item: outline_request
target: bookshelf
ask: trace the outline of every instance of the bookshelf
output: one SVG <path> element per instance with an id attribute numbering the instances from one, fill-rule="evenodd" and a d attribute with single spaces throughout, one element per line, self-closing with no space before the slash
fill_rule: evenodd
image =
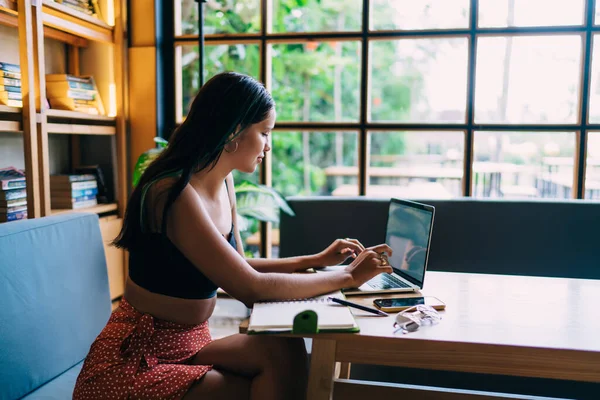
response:
<path id="1" fill-rule="evenodd" d="M 0 157 L 2 166 L 14 165 L 26 169 L 28 217 L 33 218 L 77 212 L 90 212 L 99 214 L 101 232 L 104 241 L 112 300 L 118 300 L 123 293 L 127 262 L 124 252 L 108 245 L 121 228 L 128 192 L 125 99 L 127 70 L 126 61 L 126 0 L 100 0 L 101 19 L 50 0 L 0 0 L 0 42 L 7 43 L 0 60 L 20 65 L 23 108 L 0 105 Z M 80 165 L 100 165 L 104 173 L 110 202 L 78 210 L 52 209 L 50 205 L 50 175 L 72 172 L 73 168 Z M 47 74 L 93 75 L 107 115 L 92 115 L 80 112 L 52 109 L 42 99 L 47 97 L 45 78 Z"/>

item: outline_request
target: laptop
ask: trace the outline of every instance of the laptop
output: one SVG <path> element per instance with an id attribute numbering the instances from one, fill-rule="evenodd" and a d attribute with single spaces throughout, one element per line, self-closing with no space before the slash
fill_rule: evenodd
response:
<path id="1" fill-rule="evenodd" d="M 435 209 L 433 206 L 411 201 L 392 198 L 389 205 L 388 218 L 386 226 L 386 237 L 385 242 L 391 247 L 393 254 L 388 260 L 393 270 L 392 274 L 382 273 L 357 288 L 343 289 L 345 295 L 387 293 L 416 292 L 423 288 L 429 253 Z"/>

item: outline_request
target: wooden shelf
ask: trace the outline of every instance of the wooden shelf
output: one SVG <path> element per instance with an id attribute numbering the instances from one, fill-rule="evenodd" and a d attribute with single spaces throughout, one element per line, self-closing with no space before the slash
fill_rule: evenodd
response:
<path id="1" fill-rule="evenodd" d="M 53 39 L 67 43 L 79 47 L 86 47 L 88 44 L 88 40 L 79 36 L 71 34 L 63 30 L 54 29 L 47 24 L 44 28 L 44 36 Z M 18 13 L 16 10 L 2 6 L 0 6 L 0 24 L 3 25 L 16 28 L 18 27 Z"/>
<path id="2" fill-rule="evenodd" d="M 95 41 L 110 43 L 114 43 L 113 28 L 100 19 L 92 17 L 86 14 L 50 0 L 42 0 L 42 16 L 44 25 L 76 36 Z"/>
<path id="3" fill-rule="evenodd" d="M 0 132 L 22 133 L 22 129 L 21 124 L 19 121 L 8 121 L 0 120 Z"/>
<path id="4" fill-rule="evenodd" d="M 59 123 L 47 123 L 47 130 L 48 134 L 62 134 L 85 135 L 116 135 L 116 126 L 94 125 L 77 124 Z"/>
<path id="5" fill-rule="evenodd" d="M 22 127 L 21 120 L 22 110 L 21 108 L 5 106 L 6 105 L 0 105 L 0 132 L 22 133 Z"/>
<path id="6" fill-rule="evenodd" d="M 104 213 L 115 211 L 118 209 L 117 203 L 111 203 L 107 204 L 99 204 L 96 206 L 72 210 L 73 209 L 54 209 L 50 212 L 54 215 L 69 213 L 86 212 L 99 214 Z"/>
<path id="7" fill-rule="evenodd" d="M 95 121 L 112 122 L 116 122 L 116 118 L 112 117 L 96 115 L 88 114 L 74 111 L 54 109 L 47 109 L 45 112 L 49 118 L 58 118 L 69 119 L 82 120 Z"/>
<path id="8" fill-rule="evenodd" d="M 22 112 L 22 108 L 17 107 L 13 107 L 2 105 L 0 105 L 0 113 L 20 113 Z"/>

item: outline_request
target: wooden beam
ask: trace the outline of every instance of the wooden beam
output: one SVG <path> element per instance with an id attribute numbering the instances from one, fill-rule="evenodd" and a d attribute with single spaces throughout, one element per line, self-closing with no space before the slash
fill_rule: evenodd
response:
<path id="1" fill-rule="evenodd" d="M 75 111 L 55 109 L 47 109 L 46 113 L 49 119 L 57 118 L 66 119 L 85 120 L 92 121 L 115 122 L 117 118 L 100 115 L 96 115 L 79 112 Z"/>
<path id="2" fill-rule="evenodd" d="M 130 13 L 130 47 L 139 47 L 154 46 L 156 45 L 155 18 L 155 1 L 149 1 L 133 0 L 129 2 L 130 10 L 129 15 Z"/>
<path id="3" fill-rule="evenodd" d="M 116 199 L 119 205 L 119 217 L 124 217 L 130 187 L 129 178 L 131 175 L 128 168 L 127 140 L 128 100 L 127 90 L 128 86 L 127 51 L 127 40 L 128 32 L 126 31 L 127 23 L 127 1 L 123 0 L 115 0 L 114 61 L 114 76 L 116 91 L 116 135 L 117 175 L 117 194 Z M 126 271 L 128 258 L 124 252 Z"/>
<path id="4" fill-rule="evenodd" d="M 51 212 L 52 215 L 55 215 L 69 213 L 88 212 L 101 214 L 102 213 L 111 212 L 117 210 L 117 203 L 109 203 L 107 204 L 100 204 L 96 206 L 73 210 L 71 209 L 53 209 Z"/>
<path id="5" fill-rule="evenodd" d="M 112 27 L 102 20 L 98 18 L 85 14 L 67 6 L 65 6 L 52 0 L 43 0 L 42 3 L 44 8 L 44 12 L 49 13 L 54 13 L 57 15 L 62 15 L 62 18 L 68 19 L 67 18 L 84 23 L 96 26 L 105 29 L 112 30 Z"/>
<path id="6" fill-rule="evenodd" d="M 107 43 L 112 43 L 113 41 L 112 31 L 102 28 L 95 28 L 77 23 L 77 21 L 67 20 L 62 19 L 59 15 L 43 13 L 44 24 L 46 25 L 90 40 Z"/>
<path id="7" fill-rule="evenodd" d="M 25 168 L 27 176 L 27 196 L 28 218 L 36 218 L 41 216 L 39 161 L 35 99 L 35 95 L 34 41 L 31 0 L 18 0 L 18 18 L 19 46 L 21 73 L 21 90 L 23 98 L 23 131 Z"/>
<path id="8" fill-rule="evenodd" d="M 154 138 L 157 134 L 156 119 L 156 48 L 152 46 L 129 48 L 129 75 L 128 79 L 129 85 L 129 121 L 130 123 L 129 170 L 133 171 L 136 162 L 141 154 L 151 148 L 155 148 Z"/>
<path id="9" fill-rule="evenodd" d="M 308 385 L 307 398 L 313 400 L 329 400 L 333 389 L 333 382 L 335 366 L 336 340 L 317 339 L 313 339 L 312 345 L 311 358 L 310 373 Z"/>
<path id="10" fill-rule="evenodd" d="M 547 397 L 527 396 L 498 393 L 457 389 L 450 389 L 426 386 L 420 386 L 390 383 L 364 381 L 350 380 L 337 380 L 334 384 L 333 400 L 362 400 L 366 399 L 389 400 L 405 399 L 418 400 L 462 400 L 460 399 L 483 400 L 530 399 L 530 400 L 541 399 L 550 400 Z"/>
<path id="11" fill-rule="evenodd" d="M 38 146 L 38 160 L 40 191 L 40 204 L 41 216 L 45 216 L 50 215 L 51 209 L 50 201 L 49 154 L 49 150 L 47 128 L 47 121 L 45 113 L 46 105 L 45 68 L 44 28 L 42 18 L 41 8 L 39 4 L 32 7 L 32 20 L 34 52 L 35 105 L 36 111 L 36 130 Z"/>
<path id="12" fill-rule="evenodd" d="M 44 27 L 44 36 L 56 40 L 72 45 L 80 47 L 88 47 L 88 40 L 59 30 L 48 27 Z M 18 15 L 17 11 L 14 11 L 5 7 L 0 6 L 0 24 L 3 25 L 16 28 L 18 27 Z"/>
<path id="13" fill-rule="evenodd" d="M 97 18 L 92 17 L 49 0 L 43 0 L 42 4 L 43 17 L 44 25 L 81 37 L 91 40 L 108 43 L 113 43 L 113 28 Z"/>
<path id="14" fill-rule="evenodd" d="M 47 132 L 50 134 L 68 134 L 91 135 L 115 135 L 117 129 L 113 126 L 93 125 L 72 124 L 56 123 L 47 123 Z"/>
<path id="15" fill-rule="evenodd" d="M 80 65 L 79 48 L 76 46 L 68 46 L 68 51 L 67 55 L 68 59 L 68 66 L 67 68 L 68 74 L 79 76 L 80 74 Z"/>
<path id="16" fill-rule="evenodd" d="M 0 120 L 0 132 L 20 132 L 22 131 L 21 127 L 21 123 L 18 121 L 4 121 Z"/>

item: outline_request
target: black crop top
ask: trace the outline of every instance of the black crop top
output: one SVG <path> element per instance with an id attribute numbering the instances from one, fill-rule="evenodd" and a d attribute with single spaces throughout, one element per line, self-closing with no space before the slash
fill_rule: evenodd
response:
<path id="1" fill-rule="evenodd" d="M 186 299 L 207 299 L 216 296 L 217 286 L 186 258 L 164 233 L 146 232 L 143 236 L 144 245 L 142 249 L 131 249 L 129 259 L 129 276 L 133 282 L 151 292 Z M 234 232 L 233 225 L 227 239 L 233 249 L 237 249 Z M 143 203 L 148 187 L 157 180 L 151 182 L 143 189 L 141 202 L 143 210 Z M 143 216 L 139 222 L 143 223 Z"/>

